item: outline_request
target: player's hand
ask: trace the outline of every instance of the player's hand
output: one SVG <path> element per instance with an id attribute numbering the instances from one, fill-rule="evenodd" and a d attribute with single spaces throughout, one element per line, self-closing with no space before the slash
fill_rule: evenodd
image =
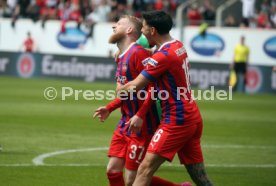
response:
<path id="1" fill-rule="evenodd" d="M 103 122 L 108 118 L 110 114 L 109 110 L 105 107 L 100 107 L 96 110 L 95 111 L 93 117 L 93 118 L 98 117 L 101 122 Z"/>
<path id="2" fill-rule="evenodd" d="M 128 131 L 131 132 L 136 132 L 134 133 L 140 132 L 142 127 L 143 121 L 143 119 L 142 119 L 136 115 L 134 115 L 127 123 L 126 121 L 126 125 L 129 125 L 129 127 Z"/>
<path id="3" fill-rule="evenodd" d="M 127 94 L 131 93 L 129 94 L 134 93 L 136 93 L 136 86 L 131 85 L 128 83 L 124 85 L 121 85 L 123 84 L 117 85 L 116 92 L 118 94 L 120 94 L 122 92 L 126 92 Z M 124 94 L 125 96 L 125 93 Z"/>

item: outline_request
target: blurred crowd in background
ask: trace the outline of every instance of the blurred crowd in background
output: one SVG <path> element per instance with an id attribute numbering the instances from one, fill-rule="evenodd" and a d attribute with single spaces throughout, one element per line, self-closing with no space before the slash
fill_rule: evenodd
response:
<path id="1" fill-rule="evenodd" d="M 124 14 L 134 15 L 140 18 L 143 11 L 156 10 L 164 10 L 172 15 L 175 19 L 177 7 L 181 4 L 190 0 L 0 0 L 0 17 L 4 17 L 11 18 L 11 26 L 15 27 L 17 19 L 26 18 L 32 19 L 35 22 L 39 20 L 41 21 L 41 26 L 44 27 L 47 20 L 61 20 L 62 22 L 61 30 L 64 30 L 66 21 L 76 21 L 78 26 L 84 25 L 90 27 L 99 22 L 112 22 L 117 21 L 120 16 Z M 268 28 L 266 29 L 276 28 L 276 0 L 250 0 L 238 0 L 242 3 L 241 14 L 242 17 L 235 16 L 235 13 L 228 13 L 223 20 L 223 26 L 232 27 Z M 199 25 L 206 21 L 211 26 L 215 26 L 216 12 L 219 5 L 227 1 L 209 0 L 199 0 L 195 3 L 193 3 L 183 11 L 185 11 L 185 25 Z"/>

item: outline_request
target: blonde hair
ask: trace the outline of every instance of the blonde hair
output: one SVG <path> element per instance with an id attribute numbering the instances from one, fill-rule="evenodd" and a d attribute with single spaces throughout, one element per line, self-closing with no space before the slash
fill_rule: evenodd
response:
<path id="1" fill-rule="evenodd" d="M 134 16 L 126 15 L 124 15 L 119 18 L 124 18 L 128 19 L 133 26 L 134 26 L 134 30 L 137 35 L 138 39 L 140 37 L 142 33 L 141 34 L 142 25 L 143 27 L 141 19 L 138 18 Z"/>

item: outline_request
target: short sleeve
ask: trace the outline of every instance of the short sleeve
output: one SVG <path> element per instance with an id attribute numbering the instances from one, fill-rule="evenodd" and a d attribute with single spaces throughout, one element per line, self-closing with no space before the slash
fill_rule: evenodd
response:
<path id="1" fill-rule="evenodd" d="M 146 58 L 143 62 L 144 65 L 146 65 L 145 71 L 144 69 L 141 74 L 149 80 L 152 81 L 156 81 L 156 79 L 157 79 L 169 69 L 169 63 L 168 56 L 162 52 L 157 52 L 157 53 L 152 56 L 153 57 Z"/>

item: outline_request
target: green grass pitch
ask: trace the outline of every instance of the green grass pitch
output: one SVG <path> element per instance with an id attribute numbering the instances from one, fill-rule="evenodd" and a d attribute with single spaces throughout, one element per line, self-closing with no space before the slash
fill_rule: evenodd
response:
<path id="1" fill-rule="evenodd" d="M 108 101 L 100 101 L 80 99 L 76 101 L 71 97 L 62 102 L 60 95 L 53 101 L 46 100 L 43 95 L 44 89 L 50 86 L 56 88 L 60 94 L 60 88 L 64 86 L 82 90 L 115 89 L 114 83 L 87 83 L 75 81 L 70 81 L 38 79 L 22 79 L 7 77 L 0 77 L 0 145 L 4 148 L 0 152 L 0 186 L 104 186 L 108 185 L 105 173 L 105 166 L 108 160 L 106 156 L 107 150 L 92 150 L 98 147 L 108 147 L 114 129 L 119 119 L 120 115 L 118 111 L 114 112 L 104 124 L 91 118 L 93 110 L 100 106 L 105 105 Z M 208 174 L 216 186 L 258 186 L 262 185 L 269 186 L 276 185 L 276 95 L 255 95 L 233 94 L 233 101 L 198 101 L 204 121 L 204 130 L 202 140 L 204 156 Z M 184 168 L 178 165 L 177 158 L 172 164 L 167 163 L 158 170 L 157 175 L 178 183 L 191 180 Z M 65 151 L 59 154 L 51 154 L 43 159 L 44 165 L 35 165 L 32 160 L 41 154 Z"/>

